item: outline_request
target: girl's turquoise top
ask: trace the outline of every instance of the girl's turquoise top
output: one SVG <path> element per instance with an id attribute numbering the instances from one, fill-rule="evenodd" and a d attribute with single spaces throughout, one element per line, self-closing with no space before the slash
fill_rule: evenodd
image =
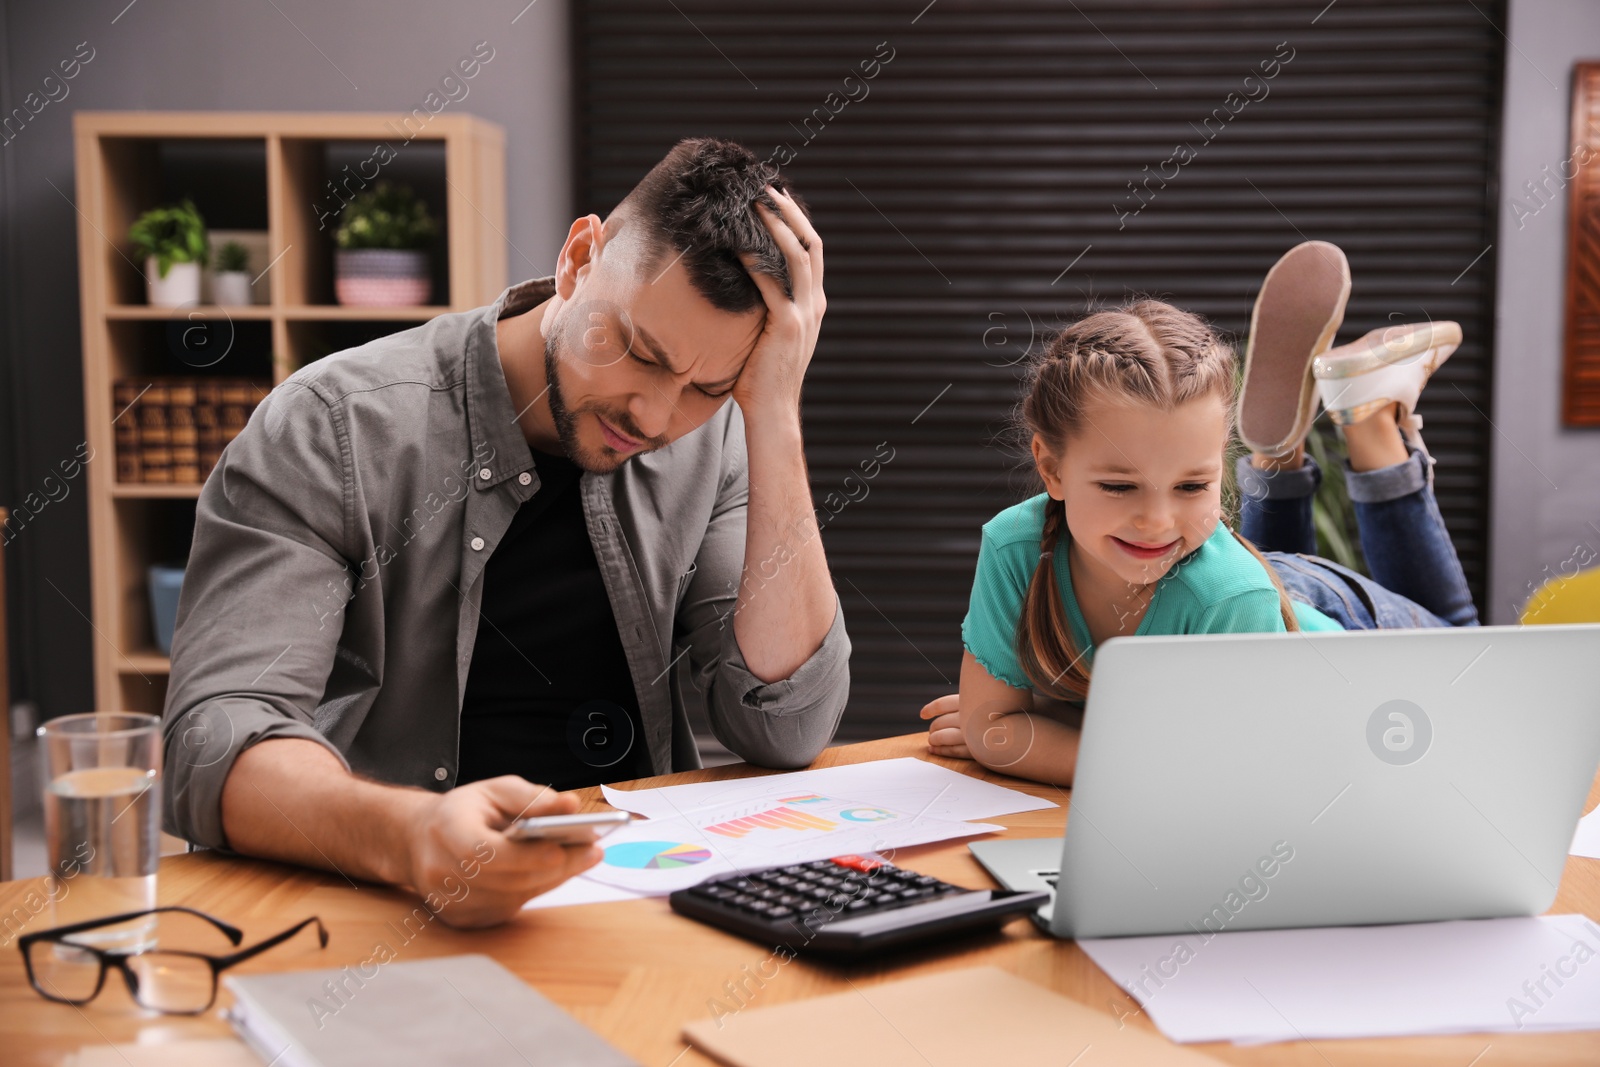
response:
<path id="1" fill-rule="evenodd" d="M 1284 632 L 1279 595 L 1263 565 L 1219 522 L 1212 536 L 1158 579 L 1150 605 L 1133 635 Z M 1043 493 L 999 513 L 983 527 L 980 552 L 968 612 L 962 625 L 963 644 L 992 677 L 1016 688 L 1035 688 L 1020 666 L 1015 647 L 1017 626 L 1029 583 L 1039 559 L 1047 495 Z M 1072 587 L 1068 556 L 1069 536 L 1059 538 L 1052 561 L 1068 621 L 1086 669 L 1093 660 L 1092 643 Z M 1305 603 L 1290 601 L 1302 630 L 1341 630 L 1339 623 Z"/>

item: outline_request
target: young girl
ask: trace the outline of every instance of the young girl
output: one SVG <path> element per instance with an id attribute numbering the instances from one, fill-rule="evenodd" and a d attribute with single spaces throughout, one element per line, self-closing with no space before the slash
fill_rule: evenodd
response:
<path id="1" fill-rule="evenodd" d="M 1255 306 L 1242 395 L 1235 413 L 1233 354 L 1199 317 L 1148 299 L 1086 317 L 1057 336 L 1031 367 L 1020 415 L 1045 492 L 998 514 L 985 525 L 968 615 L 959 696 L 940 698 L 923 709 L 935 754 L 971 758 L 1010 775 L 1066 785 L 1072 781 L 1094 647 L 1113 636 L 1476 625 L 1476 611 L 1432 493 L 1431 459 L 1422 444 L 1414 408 L 1422 386 L 1461 340 L 1455 323 L 1430 323 L 1375 331 L 1351 345 L 1323 352 L 1340 323 L 1349 289 L 1348 266 L 1336 246 L 1311 241 L 1292 250 L 1271 271 Z M 1372 580 L 1316 556 L 1310 504 L 1321 473 L 1302 447 L 1319 395 L 1349 445 L 1348 483 Z M 1221 522 L 1224 455 L 1235 416 L 1250 453 L 1236 464 L 1243 501 L 1238 533 Z"/>

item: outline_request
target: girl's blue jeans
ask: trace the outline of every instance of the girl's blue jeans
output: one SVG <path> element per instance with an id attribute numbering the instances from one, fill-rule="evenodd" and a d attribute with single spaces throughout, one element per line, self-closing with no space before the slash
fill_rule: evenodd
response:
<path id="1" fill-rule="evenodd" d="M 1291 597 L 1309 604 L 1349 629 L 1394 629 L 1478 625 L 1478 616 L 1462 569 L 1427 477 L 1429 457 L 1413 449 L 1405 462 L 1373 471 L 1355 472 L 1346 465 L 1344 474 L 1371 579 L 1317 555 L 1312 500 L 1323 474 L 1309 455 L 1296 470 L 1268 472 L 1251 467 L 1248 455 L 1239 457 L 1236 469 L 1242 499 L 1240 532 L 1263 552 Z"/>

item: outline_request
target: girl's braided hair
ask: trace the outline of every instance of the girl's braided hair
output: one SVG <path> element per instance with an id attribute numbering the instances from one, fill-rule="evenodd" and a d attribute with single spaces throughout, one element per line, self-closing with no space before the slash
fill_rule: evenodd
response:
<path id="1" fill-rule="evenodd" d="M 1234 405 L 1234 354 L 1225 341 L 1200 317 L 1166 303 L 1146 298 L 1087 316 L 1059 332 L 1029 365 L 1019 422 L 1025 439 L 1038 434 L 1059 456 L 1068 440 L 1085 429 L 1084 407 L 1094 399 L 1146 402 L 1168 412 L 1194 398 L 1215 395 L 1226 404 L 1231 425 Z M 1038 562 L 1029 584 L 1016 634 L 1018 660 L 1035 687 L 1058 699 L 1083 700 L 1090 684 L 1067 618 L 1053 564 L 1056 546 L 1066 528 L 1064 505 L 1048 500 Z M 1288 596 L 1277 575 L 1258 550 L 1235 531 L 1234 536 L 1262 565 L 1279 594 L 1284 626 L 1290 631 L 1299 630 Z"/>

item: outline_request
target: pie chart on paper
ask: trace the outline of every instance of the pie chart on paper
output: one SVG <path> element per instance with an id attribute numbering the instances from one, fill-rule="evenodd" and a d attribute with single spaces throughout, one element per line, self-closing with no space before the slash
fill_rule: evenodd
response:
<path id="1" fill-rule="evenodd" d="M 604 861 L 607 865 L 620 868 L 669 870 L 692 866 L 713 858 L 711 851 L 698 845 L 658 841 L 637 841 L 622 843 L 604 849 Z"/>

